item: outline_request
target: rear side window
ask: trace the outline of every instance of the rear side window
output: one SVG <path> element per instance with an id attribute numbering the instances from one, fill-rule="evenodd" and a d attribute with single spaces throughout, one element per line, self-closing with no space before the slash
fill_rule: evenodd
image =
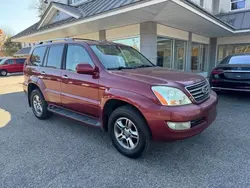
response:
<path id="1" fill-rule="evenodd" d="M 6 61 L 6 64 L 11 65 L 9 64 L 14 64 L 14 60 L 12 59 L 10 59 Z"/>
<path id="2" fill-rule="evenodd" d="M 39 47 L 35 49 L 34 50 L 31 56 L 30 61 L 31 65 L 34 66 L 42 66 L 45 54 L 47 47 Z"/>
<path id="3" fill-rule="evenodd" d="M 19 64 L 24 64 L 25 60 L 26 59 L 16 59 L 16 63 Z"/>
<path id="4" fill-rule="evenodd" d="M 61 69 L 62 61 L 63 53 L 64 49 L 64 45 L 60 45 L 56 46 L 51 46 L 49 50 L 47 61 L 47 67 L 52 68 L 54 68 Z"/>
<path id="5" fill-rule="evenodd" d="M 67 51 L 66 66 L 66 70 L 72 71 L 76 71 L 76 66 L 81 63 L 87 63 L 94 67 L 94 64 L 90 57 L 88 53 L 82 46 L 74 45 L 69 45 Z"/>
<path id="6" fill-rule="evenodd" d="M 241 56 L 232 56 L 230 60 L 229 59 L 229 64 L 250 64 L 250 55 L 243 55 Z"/>

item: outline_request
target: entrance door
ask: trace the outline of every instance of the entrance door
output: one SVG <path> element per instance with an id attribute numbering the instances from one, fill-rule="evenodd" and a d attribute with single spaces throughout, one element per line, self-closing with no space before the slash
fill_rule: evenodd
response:
<path id="1" fill-rule="evenodd" d="M 206 54 L 205 53 L 206 49 L 204 44 L 199 44 L 193 43 L 192 46 L 192 59 L 191 70 L 194 71 L 205 71 Z"/>
<path id="2" fill-rule="evenodd" d="M 157 44 L 158 52 L 158 59 L 157 57 L 158 62 L 158 66 L 160 66 L 165 67 L 170 69 L 172 68 L 173 56 L 172 57 L 173 52 L 172 48 L 173 44 L 173 40 L 159 37 L 158 40 Z"/>

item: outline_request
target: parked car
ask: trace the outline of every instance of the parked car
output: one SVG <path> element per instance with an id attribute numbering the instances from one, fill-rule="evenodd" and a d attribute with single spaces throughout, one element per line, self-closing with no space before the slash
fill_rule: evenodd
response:
<path id="1" fill-rule="evenodd" d="M 211 73 L 210 80 L 211 87 L 216 91 L 220 91 L 224 90 L 231 91 L 250 91 L 250 54 L 239 54 L 235 55 L 231 55 L 227 57 L 215 68 L 213 70 Z"/>
<path id="2" fill-rule="evenodd" d="M 24 63 L 26 59 L 24 58 L 5 58 L 0 61 L 0 75 L 3 76 L 7 76 L 8 73 L 12 73 L 23 72 Z"/>
<path id="3" fill-rule="evenodd" d="M 24 69 L 24 90 L 28 97 L 29 104 L 32 108 L 34 115 L 40 119 L 47 119 L 54 113 L 70 118 L 101 129 L 108 132 L 114 145 L 118 151 L 127 156 L 133 158 L 139 157 L 148 145 L 150 140 L 163 141 L 167 141 L 183 139 L 199 134 L 205 129 L 215 120 L 216 116 L 217 95 L 210 89 L 208 81 L 203 77 L 195 74 L 172 71 L 154 65 L 140 53 L 131 47 L 115 43 L 100 41 L 66 39 L 61 42 L 55 41 L 35 46 L 28 59 Z"/>

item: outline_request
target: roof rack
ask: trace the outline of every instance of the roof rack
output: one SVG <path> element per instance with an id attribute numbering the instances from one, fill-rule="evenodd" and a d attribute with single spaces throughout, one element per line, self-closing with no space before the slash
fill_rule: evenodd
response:
<path id="1" fill-rule="evenodd" d="M 54 39 L 51 39 L 44 41 L 39 42 L 38 44 L 51 43 L 57 41 L 72 41 L 72 39 L 70 38 L 58 38 Z"/>
<path id="2" fill-rule="evenodd" d="M 39 45 L 47 43 L 50 43 L 58 41 L 73 41 L 78 40 L 93 41 L 97 41 L 92 39 L 77 38 L 57 38 L 55 39 L 51 39 L 44 41 L 42 41 L 38 43 Z"/>

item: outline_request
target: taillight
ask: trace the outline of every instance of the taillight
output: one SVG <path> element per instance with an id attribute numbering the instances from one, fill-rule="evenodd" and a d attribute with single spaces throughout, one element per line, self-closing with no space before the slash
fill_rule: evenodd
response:
<path id="1" fill-rule="evenodd" d="M 218 75 L 224 72 L 222 69 L 217 69 L 216 71 L 216 69 L 212 71 L 213 76 L 214 75 Z"/>

